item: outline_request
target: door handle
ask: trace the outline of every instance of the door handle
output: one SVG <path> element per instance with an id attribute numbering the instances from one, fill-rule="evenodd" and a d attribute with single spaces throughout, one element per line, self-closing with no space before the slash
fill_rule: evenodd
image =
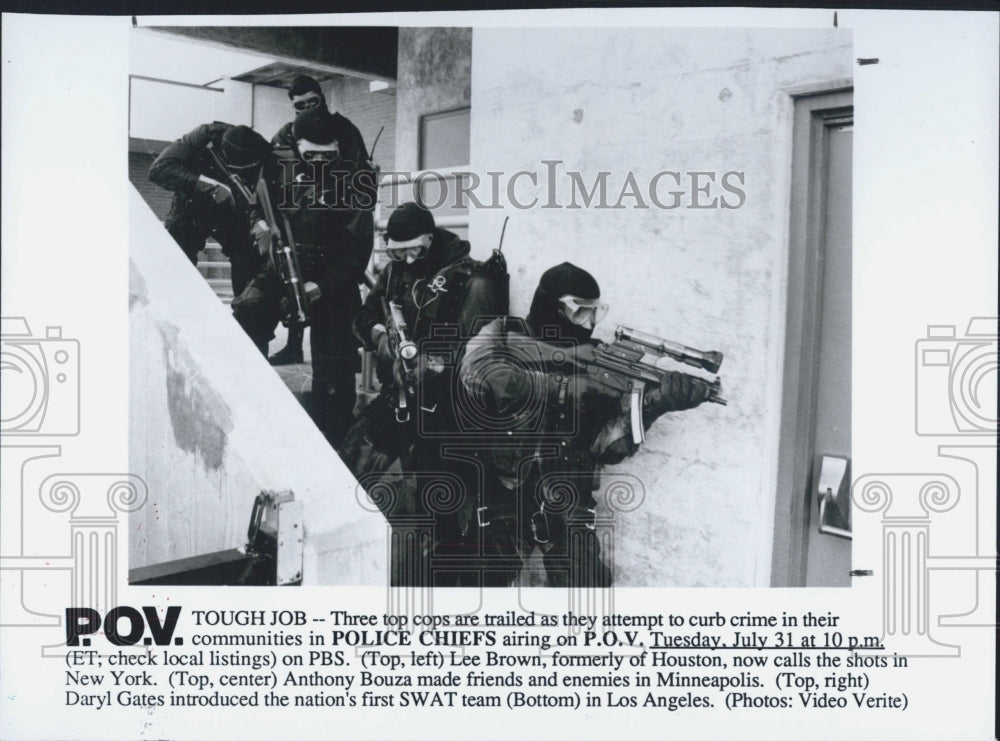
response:
<path id="1" fill-rule="evenodd" d="M 841 490 L 849 459 L 834 456 L 824 455 L 822 458 L 820 472 L 818 479 L 817 490 L 819 505 L 819 533 L 850 539 L 852 538 L 851 530 L 835 526 L 828 523 L 828 510 L 838 511 L 838 496 Z M 848 522 L 846 515 L 843 519 Z"/>

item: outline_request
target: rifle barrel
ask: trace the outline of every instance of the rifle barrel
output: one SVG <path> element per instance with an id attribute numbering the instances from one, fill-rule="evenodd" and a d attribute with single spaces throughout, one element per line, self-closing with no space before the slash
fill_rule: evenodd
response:
<path id="1" fill-rule="evenodd" d="M 702 351 L 624 326 L 619 326 L 614 333 L 616 339 L 634 343 L 643 347 L 660 356 L 668 355 L 678 360 L 704 369 L 712 373 L 718 373 L 723 357 L 722 353 L 715 351 Z"/>

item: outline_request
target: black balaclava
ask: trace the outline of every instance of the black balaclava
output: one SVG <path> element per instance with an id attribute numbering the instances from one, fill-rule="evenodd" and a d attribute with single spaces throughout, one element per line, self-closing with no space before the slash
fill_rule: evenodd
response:
<path id="1" fill-rule="evenodd" d="M 233 126 L 224 133 L 222 139 L 222 152 L 226 163 L 235 168 L 246 168 L 258 165 L 263 157 L 271 148 L 267 141 L 259 134 L 247 126 Z"/>
<path id="2" fill-rule="evenodd" d="M 320 84 L 313 78 L 305 75 L 300 75 L 293 80 L 292 84 L 288 90 L 288 95 L 289 99 L 312 92 L 319 94 L 320 98 L 320 103 L 317 108 L 327 109 L 327 103 Z M 316 108 L 303 111 L 296 111 L 296 118 L 302 115 Z"/>
<path id="3" fill-rule="evenodd" d="M 338 124 L 338 120 L 324 107 L 309 110 L 297 117 L 293 124 L 293 133 L 296 139 L 303 139 L 318 144 L 329 144 L 343 136 L 344 132 Z"/>
<path id="4" fill-rule="evenodd" d="M 345 133 L 339 120 L 324 107 L 312 109 L 297 117 L 293 124 L 293 135 L 297 141 L 296 152 L 302 139 L 318 145 L 328 145 L 345 141 Z M 345 183 L 344 177 L 345 165 L 339 149 L 322 162 L 323 177 L 314 168 L 311 172 L 311 178 L 321 181 L 324 188 L 321 199 L 328 205 L 346 206 L 347 188 L 350 182 Z M 302 157 L 302 152 L 297 153 Z"/>
<path id="5" fill-rule="evenodd" d="M 582 341 L 589 340 L 593 332 L 592 328 L 572 323 L 561 314 L 559 300 L 563 295 L 571 295 L 584 299 L 600 299 L 600 290 L 597 282 L 590 273 L 568 262 L 565 262 L 549 269 L 542 275 L 532 301 L 527 322 L 534 336 L 544 338 L 553 326 L 558 329 L 558 337 Z"/>

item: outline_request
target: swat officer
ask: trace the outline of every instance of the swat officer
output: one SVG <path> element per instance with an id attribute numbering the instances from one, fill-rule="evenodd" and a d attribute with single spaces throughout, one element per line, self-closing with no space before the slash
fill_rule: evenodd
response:
<path id="1" fill-rule="evenodd" d="M 370 212 L 375 202 L 374 174 L 367 169 L 368 155 L 355 128 L 320 106 L 306 113 L 294 121 L 295 146 L 289 150 L 278 150 L 265 161 L 264 178 L 277 225 L 266 221 L 262 198 L 252 213 L 253 231 L 261 254 L 268 254 L 275 229 L 282 230 L 286 241 L 296 247 L 302 282 L 314 284 L 306 310 L 311 328 L 312 379 L 311 416 L 334 448 L 338 448 L 351 424 L 356 396 L 354 369 L 357 345 L 351 330 L 353 319 L 361 304 L 359 285 L 371 254 L 372 242 L 359 239 L 351 228 L 359 212 Z M 280 318 L 295 323 L 289 317 L 292 303 L 273 258 L 233 303 L 233 314 L 258 346 L 265 351 Z"/>
<path id="2" fill-rule="evenodd" d="M 376 353 L 377 373 L 382 385 L 381 394 L 369 403 L 348 435 L 343 452 L 345 461 L 357 477 L 386 469 L 394 460 L 402 455 L 409 464 L 422 457 L 410 449 L 417 439 L 411 412 L 419 407 L 416 393 L 400 375 L 406 371 L 391 351 L 387 312 L 394 306 L 400 310 L 409 340 L 418 346 L 429 337 L 435 328 L 454 327 L 456 337 L 469 337 L 481 319 L 495 316 L 506 308 L 499 306 L 490 268 L 470 257 L 470 244 L 452 232 L 437 227 L 430 211 L 416 202 L 408 202 L 391 214 L 385 231 L 386 252 L 390 260 L 367 297 L 354 322 L 355 335 L 366 349 Z M 426 409 L 449 401 L 445 398 L 431 400 L 435 390 L 424 388 L 419 391 L 423 416 L 420 422 L 423 427 L 449 418 L 445 409 L 431 413 Z"/>
<path id="3" fill-rule="evenodd" d="M 234 296 L 238 296 L 261 267 L 262 261 L 251 240 L 248 218 L 250 204 L 244 193 L 254 189 L 260 170 L 262 159 L 271 149 L 265 139 L 248 127 L 217 122 L 199 126 L 165 148 L 150 167 L 149 177 L 152 182 L 175 193 L 164 225 L 193 264 L 197 264 L 197 253 L 203 249 L 209 236 L 215 237 L 230 262 Z"/>
<path id="4" fill-rule="evenodd" d="M 328 109 L 326 98 L 318 81 L 309 76 L 301 75 L 294 79 L 288 90 L 288 96 L 293 108 L 296 120 L 304 114 L 317 109 Z M 288 338 L 285 347 L 270 356 L 268 361 L 273 365 L 283 365 L 303 362 L 302 344 L 304 328 L 296 323 L 288 327 Z M 347 227 L 360 242 L 374 243 L 374 224 L 372 210 L 356 210 Z M 272 144 L 279 149 L 292 149 L 296 143 L 294 120 L 284 124 L 272 138 Z M 361 133 L 351 121 L 336 111 L 332 111 L 337 127 L 344 131 L 350 131 L 350 139 L 354 140 L 356 146 L 363 150 L 365 146 Z M 369 167 L 374 170 L 373 164 L 369 163 Z"/>
<path id="5" fill-rule="evenodd" d="M 541 547 L 549 586 L 606 587 L 612 583 L 612 571 L 603 563 L 597 531 L 595 491 L 600 465 L 619 462 L 638 450 L 631 434 L 628 399 L 587 370 L 596 343 L 591 338 L 595 325 L 607 311 L 596 280 L 586 271 L 566 261 L 546 271 L 539 281 L 527 319 L 503 318 L 490 323 L 467 343 L 459 374 L 462 390 L 483 409 L 480 430 L 497 432 L 479 456 L 486 474 L 470 535 L 496 564 L 485 573 L 485 585 L 507 586 L 516 578 L 520 560 L 537 544 Z M 665 372 L 659 387 L 646 391 L 641 422 L 647 428 L 663 413 L 693 408 L 711 397 L 711 385 L 699 378 L 681 372 Z"/>
<path id="6" fill-rule="evenodd" d="M 367 349 L 376 352 L 377 371 L 382 384 L 381 393 L 363 410 L 344 445 L 344 460 L 366 486 L 375 481 L 393 493 L 389 497 L 373 498 L 392 525 L 391 581 L 392 585 L 453 584 L 455 571 L 433 567 L 432 559 L 453 556 L 460 541 L 460 522 L 455 508 L 465 496 L 476 477 L 468 462 L 443 455 L 443 450 L 458 438 L 451 409 L 451 381 L 457 352 L 466 338 L 492 317 L 505 312 L 506 267 L 493 257 L 484 264 L 470 257 L 470 244 L 451 232 L 437 227 L 429 210 L 411 201 L 391 214 L 386 230 L 388 265 L 369 294 L 355 322 L 355 333 Z M 419 353 L 407 370 L 403 358 L 394 356 L 390 334 L 399 331 L 392 326 L 394 313 Z M 442 481 L 454 482 L 444 499 L 435 495 Z M 383 475 L 397 458 L 401 473 Z"/>

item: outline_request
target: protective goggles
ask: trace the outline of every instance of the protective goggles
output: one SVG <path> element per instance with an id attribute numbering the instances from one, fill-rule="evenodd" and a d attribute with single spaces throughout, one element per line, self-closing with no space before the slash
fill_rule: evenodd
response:
<path id="1" fill-rule="evenodd" d="M 293 101 L 293 106 L 296 111 L 301 112 L 316 108 L 320 105 L 322 98 L 318 95 L 313 95 L 299 100 Z"/>
<path id="2" fill-rule="evenodd" d="M 582 326 L 592 326 L 601 321 L 608 311 L 608 305 L 598 299 L 584 299 L 570 295 L 565 295 L 559 298 L 560 310 L 564 317 L 574 324 Z"/>
<path id="3" fill-rule="evenodd" d="M 322 160 L 332 161 L 338 159 L 340 155 L 339 146 L 337 140 L 328 144 L 319 144 L 300 139 L 297 144 L 300 153 L 305 161 Z"/>
<path id="4" fill-rule="evenodd" d="M 394 261 L 402 261 L 408 259 L 412 260 L 421 259 L 427 252 L 428 246 L 422 242 L 411 243 L 390 243 L 386 248 L 386 253 L 389 258 Z"/>

